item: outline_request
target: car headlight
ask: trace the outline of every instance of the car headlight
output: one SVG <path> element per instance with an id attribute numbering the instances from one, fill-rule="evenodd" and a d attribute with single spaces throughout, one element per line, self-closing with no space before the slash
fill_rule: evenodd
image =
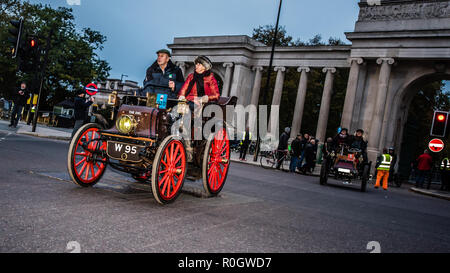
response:
<path id="1" fill-rule="evenodd" d="M 126 115 L 122 115 L 116 122 L 116 126 L 120 133 L 128 134 L 135 130 L 137 124 L 133 116 Z"/>

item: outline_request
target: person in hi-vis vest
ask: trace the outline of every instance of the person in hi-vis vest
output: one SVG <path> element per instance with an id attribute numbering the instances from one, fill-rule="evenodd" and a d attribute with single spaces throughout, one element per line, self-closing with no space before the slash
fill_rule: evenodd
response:
<path id="1" fill-rule="evenodd" d="M 385 191 L 388 187 L 388 183 L 389 173 L 393 157 L 388 153 L 388 151 L 385 147 L 383 150 L 383 154 L 378 157 L 376 166 L 377 172 L 377 177 L 376 181 L 375 188 L 379 188 L 381 181 L 382 180 L 383 180 L 383 184 L 382 186 Z"/>
<path id="2" fill-rule="evenodd" d="M 250 131 L 249 133 L 249 127 L 247 126 L 240 143 L 240 160 L 245 161 L 246 161 L 246 156 L 248 148 L 252 139 L 252 135 Z"/>

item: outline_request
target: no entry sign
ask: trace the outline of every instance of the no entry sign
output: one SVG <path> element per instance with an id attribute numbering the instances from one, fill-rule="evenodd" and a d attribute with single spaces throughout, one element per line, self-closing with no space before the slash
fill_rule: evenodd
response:
<path id="1" fill-rule="evenodd" d="M 429 143 L 429 149 L 433 152 L 439 152 L 443 150 L 444 146 L 443 140 L 435 138 L 437 139 L 432 139 Z"/>
<path id="2" fill-rule="evenodd" d="M 92 96 L 94 95 L 98 92 L 98 88 L 97 88 L 96 84 L 93 83 L 89 83 L 85 88 L 85 90 L 87 94 Z"/>

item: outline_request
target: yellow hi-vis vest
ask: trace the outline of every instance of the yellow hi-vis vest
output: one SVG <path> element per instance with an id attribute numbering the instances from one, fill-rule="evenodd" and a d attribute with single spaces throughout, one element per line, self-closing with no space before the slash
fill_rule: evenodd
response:
<path id="1" fill-rule="evenodd" d="M 450 163 L 448 158 L 444 158 L 441 162 L 441 168 L 439 169 L 444 170 L 450 170 Z"/>
<path id="2" fill-rule="evenodd" d="M 378 166 L 377 170 L 381 170 L 388 171 L 390 170 L 390 165 L 392 161 L 392 159 L 391 155 L 387 154 L 383 154 L 382 157 L 382 161 L 380 165 Z"/>
<path id="3" fill-rule="evenodd" d="M 244 132 L 243 137 L 240 143 L 240 145 L 243 145 L 243 141 L 245 140 L 246 136 L 246 132 Z M 250 131 L 249 133 L 249 138 L 250 142 L 252 138 L 252 135 Z"/>

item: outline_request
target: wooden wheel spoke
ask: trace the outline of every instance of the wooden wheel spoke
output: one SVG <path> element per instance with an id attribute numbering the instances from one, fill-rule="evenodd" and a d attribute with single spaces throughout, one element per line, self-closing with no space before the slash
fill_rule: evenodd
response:
<path id="1" fill-rule="evenodd" d="M 87 180 L 88 180 L 88 177 L 90 169 L 90 163 L 88 163 L 86 170 L 84 179 Z"/>
<path id="2" fill-rule="evenodd" d="M 88 164 L 89 163 L 85 162 L 84 163 L 80 171 L 79 172 L 80 177 L 84 172 L 85 169 Z"/>
<path id="3" fill-rule="evenodd" d="M 86 157 L 85 157 L 77 163 L 75 165 L 75 169 L 77 167 L 82 163 L 86 161 Z"/>
<path id="4" fill-rule="evenodd" d="M 95 177 L 97 175 L 94 171 L 94 165 L 92 162 L 90 165 L 91 172 L 93 177 Z"/>

